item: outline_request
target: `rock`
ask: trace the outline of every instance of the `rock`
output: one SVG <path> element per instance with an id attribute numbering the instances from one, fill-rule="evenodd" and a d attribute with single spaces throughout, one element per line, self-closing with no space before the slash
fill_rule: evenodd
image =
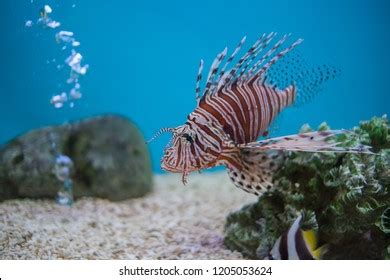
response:
<path id="1" fill-rule="evenodd" d="M 370 145 L 375 154 L 311 153 L 290 152 L 286 155 L 283 167 L 272 176 L 276 190 L 259 198 L 258 202 L 245 206 L 240 210 L 231 214 L 226 218 L 224 243 L 232 250 L 237 250 L 247 257 L 254 259 L 262 259 L 266 257 L 280 235 L 285 233 L 300 213 L 304 216 L 302 228 L 318 231 L 319 244 L 327 246 L 322 259 L 390 259 L 390 126 L 387 117 L 374 118 L 370 121 L 361 122 L 359 126 L 354 128 L 352 133 L 340 135 L 337 140 L 346 146 Z M 328 129 L 326 125 L 322 124 L 319 129 Z"/>
<path id="2" fill-rule="evenodd" d="M 68 156 L 73 160 L 74 168 L 72 175 L 75 197 L 90 196 L 118 200 L 142 196 L 152 189 L 152 176 L 150 156 L 140 131 L 126 118 L 108 115 L 96 117 L 66 125 L 49 127 L 34 130 L 16 138 L 8 143 L 0 149 L 0 200 L 19 198 L 54 198 L 61 184 L 57 179 L 53 172 L 55 157 L 52 146 L 53 139 L 57 146 L 56 150 L 60 153 Z"/>

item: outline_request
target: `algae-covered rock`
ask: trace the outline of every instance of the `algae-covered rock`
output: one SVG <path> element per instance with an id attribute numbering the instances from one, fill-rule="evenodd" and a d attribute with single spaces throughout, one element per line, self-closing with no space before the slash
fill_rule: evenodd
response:
<path id="1" fill-rule="evenodd" d="M 14 139 L 0 149 L 0 200 L 16 198 L 54 198 L 61 184 L 54 175 L 55 153 L 59 153 L 69 156 L 73 161 L 73 172 L 72 177 L 74 185 L 74 197 L 92 196 L 117 200 L 142 196 L 152 189 L 152 177 L 150 157 L 142 135 L 135 125 L 125 118 L 114 116 L 101 116 L 66 125 L 49 127 L 34 130 Z"/>
<path id="2" fill-rule="evenodd" d="M 257 203 L 245 206 L 240 210 L 228 216 L 225 227 L 225 244 L 233 250 L 238 250 L 249 258 L 262 259 L 266 256 L 278 237 L 287 230 L 299 213 L 304 213 L 305 222 L 308 227 L 317 229 L 320 244 L 327 244 L 327 249 L 322 258 L 329 259 L 390 259 L 390 129 L 387 117 L 374 118 L 370 121 L 361 123 L 359 127 L 354 128 L 354 133 L 338 135 L 336 139 L 346 146 L 355 146 L 359 144 L 370 145 L 375 154 L 329 153 L 310 153 L 288 152 L 283 167 L 274 174 L 275 191 L 260 197 Z M 322 124 L 318 130 L 330 129 L 326 124 Z M 310 128 L 306 125 L 302 129 L 306 131 Z"/>

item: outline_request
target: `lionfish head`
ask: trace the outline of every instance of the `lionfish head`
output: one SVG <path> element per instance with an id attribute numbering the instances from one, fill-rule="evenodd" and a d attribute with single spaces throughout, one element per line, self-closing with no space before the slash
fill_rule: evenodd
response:
<path id="1" fill-rule="evenodd" d="M 198 162 L 196 158 L 195 149 L 195 140 L 197 136 L 195 132 L 191 130 L 187 124 L 174 128 L 172 137 L 168 143 L 164 151 L 164 154 L 161 160 L 161 168 L 167 171 L 174 172 L 183 172 L 185 173 L 202 169 Z"/>
<path id="2" fill-rule="evenodd" d="M 197 143 L 196 139 L 199 137 L 194 130 L 192 130 L 188 124 L 184 124 L 175 128 L 161 128 L 152 139 L 147 142 L 150 142 L 160 135 L 165 132 L 172 132 L 172 137 L 166 146 L 161 161 L 161 168 L 166 171 L 180 173 L 186 173 L 199 170 L 208 166 L 206 163 L 200 160 L 201 157 L 206 158 L 210 158 L 205 155 L 206 151 L 202 151 L 202 147 L 196 147 Z"/>

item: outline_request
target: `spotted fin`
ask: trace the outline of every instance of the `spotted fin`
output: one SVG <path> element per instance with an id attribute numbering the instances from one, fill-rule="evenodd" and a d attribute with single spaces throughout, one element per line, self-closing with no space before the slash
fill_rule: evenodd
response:
<path id="1" fill-rule="evenodd" d="M 306 104 L 321 93 L 325 88 L 324 86 L 329 82 L 335 79 L 340 75 L 341 70 L 333 65 L 325 64 L 317 65 L 313 65 L 307 61 L 299 52 L 300 51 L 296 48 L 284 56 L 272 67 L 267 72 L 267 81 L 270 86 L 274 86 L 278 88 L 285 88 L 293 83 L 297 89 L 297 97 L 294 103 L 294 107 L 298 107 Z"/>
<path id="2" fill-rule="evenodd" d="M 266 192 L 273 190 L 272 175 L 281 165 L 283 158 L 283 153 L 279 151 L 258 151 L 248 148 L 233 148 L 228 152 L 224 151 L 224 159 L 223 163 L 227 168 L 229 176 L 235 186 L 247 192 L 260 196 Z"/>
<path id="3" fill-rule="evenodd" d="M 344 130 L 328 130 L 326 131 L 320 131 L 304 133 L 268 139 L 250 143 L 237 145 L 240 147 L 245 147 L 259 151 L 272 150 L 291 151 L 314 152 L 330 152 L 353 153 L 365 153 L 372 154 L 369 146 L 361 145 L 353 147 L 341 147 L 339 143 L 331 139 L 331 137 L 340 134 L 352 133 Z"/>
<path id="4" fill-rule="evenodd" d="M 247 192 L 260 196 L 268 191 L 272 191 L 273 187 L 272 178 L 274 172 L 277 171 L 283 162 L 284 155 L 283 151 L 321 152 L 365 153 L 372 154 L 369 146 L 361 145 L 354 147 L 340 147 L 338 142 L 333 141 L 330 137 L 343 133 L 351 133 L 343 130 L 327 130 L 280 137 L 263 140 L 246 144 L 236 144 L 231 141 L 227 141 L 221 155 L 218 160 L 218 165 L 225 165 L 228 170 L 228 174 L 235 186 L 242 189 Z"/>

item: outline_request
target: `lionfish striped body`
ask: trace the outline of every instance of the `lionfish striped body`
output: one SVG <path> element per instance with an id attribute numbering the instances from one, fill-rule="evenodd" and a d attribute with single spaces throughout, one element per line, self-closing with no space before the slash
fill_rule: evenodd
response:
<path id="1" fill-rule="evenodd" d="M 275 55 L 276 51 L 282 46 L 288 36 L 284 36 L 271 48 L 265 51 L 276 34 L 271 32 L 269 35 L 263 34 L 248 51 L 233 67 L 227 69 L 245 41 L 245 36 L 240 42 L 218 73 L 219 67 L 227 54 L 227 47 L 216 57 L 210 69 L 202 96 L 200 93 L 200 82 L 202 77 L 203 61 L 201 60 L 197 77 L 196 92 L 197 106 L 193 112 L 188 115 L 186 123 L 175 128 L 162 128 L 150 141 L 164 132 L 173 132 L 173 137 L 168 144 L 161 162 L 161 166 L 164 170 L 183 173 L 183 182 L 185 184 L 187 173 L 219 165 L 226 166 L 231 179 L 236 186 L 254 194 L 259 195 L 272 188 L 271 176 L 274 171 L 280 166 L 283 156 L 282 150 L 329 151 L 340 151 L 340 147 L 327 143 L 326 138 L 340 131 L 321 132 L 314 134 L 303 134 L 265 140 L 256 142 L 259 136 L 265 132 L 270 124 L 281 111 L 294 102 L 296 95 L 296 88 L 293 84 L 284 89 L 280 89 L 273 85 L 267 83 L 266 75 L 271 66 L 303 41 L 299 39 Z"/>

